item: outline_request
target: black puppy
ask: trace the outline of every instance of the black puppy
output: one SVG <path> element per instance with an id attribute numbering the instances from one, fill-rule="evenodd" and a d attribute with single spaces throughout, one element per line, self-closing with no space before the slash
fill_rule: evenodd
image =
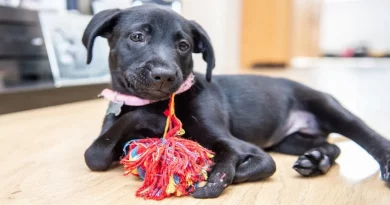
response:
<path id="1" fill-rule="evenodd" d="M 160 101 L 144 106 L 123 106 L 120 115 L 109 114 L 105 117 L 101 134 L 85 152 L 86 163 L 91 170 L 102 171 L 109 169 L 112 164 L 120 158 L 123 144 L 131 139 L 162 135 L 166 119 L 163 114 L 169 97 L 193 71 L 192 53 L 201 53 L 207 64 L 206 80 L 196 73 L 196 83 L 192 88 L 176 97 L 176 114 L 183 122 L 186 132 L 185 136 L 216 152 L 215 164 L 211 172 L 206 186 L 197 189 L 192 196 L 199 198 L 217 197 L 230 184 L 264 179 L 271 176 L 276 170 L 274 160 L 263 150 L 270 150 L 287 154 L 300 155 L 293 168 L 303 176 L 309 176 L 326 173 L 341 151 L 337 146 L 326 141 L 327 137 L 330 133 L 339 133 L 350 138 L 361 146 L 377 160 L 380 166 L 383 179 L 390 185 L 390 142 L 371 129 L 362 121 L 344 108 L 331 96 L 290 80 L 257 76 L 215 76 L 211 82 L 211 71 L 215 64 L 214 53 L 208 34 L 196 23 L 185 19 L 173 11 L 161 7 L 148 5 L 122 10 L 115 9 L 103 11 L 95 15 L 87 27 L 82 40 L 88 51 L 88 64 L 92 58 L 93 41 L 98 35 L 107 38 L 110 47 L 109 62 L 113 89 L 123 94 L 136 96 L 140 98 Z M 222 181 L 221 174 L 226 174 Z"/>

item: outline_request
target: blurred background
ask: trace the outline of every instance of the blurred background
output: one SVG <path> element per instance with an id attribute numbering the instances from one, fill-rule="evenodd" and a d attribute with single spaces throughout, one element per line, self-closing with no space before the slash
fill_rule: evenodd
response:
<path id="1" fill-rule="evenodd" d="M 216 53 L 216 65 L 215 73 L 226 74 L 247 73 L 280 76 L 291 78 L 342 97 L 346 91 L 350 97 L 344 99 L 352 110 L 365 105 L 357 103 L 355 97 L 365 92 L 372 93 L 372 89 L 383 91 L 382 96 L 387 94 L 390 59 L 390 29 L 387 25 L 390 21 L 390 0 L 197 0 L 0 0 L 0 114 L 87 100 L 94 99 L 100 91 L 108 86 L 110 79 L 107 62 L 108 48 L 104 39 L 98 38 L 94 50 L 94 59 L 90 65 L 86 65 L 86 51 L 81 42 L 81 36 L 92 15 L 102 10 L 112 8 L 126 8 L 142 4 L 155 3 L 169 7 L 191 20 L 195 20 L 203 26 L 211 37 Z M 195 55 L 195 69 L 200 72 L 204 71 L 205 65 L 200 56 Z M 384 110 L 374 104 L 375 112 Z"/>

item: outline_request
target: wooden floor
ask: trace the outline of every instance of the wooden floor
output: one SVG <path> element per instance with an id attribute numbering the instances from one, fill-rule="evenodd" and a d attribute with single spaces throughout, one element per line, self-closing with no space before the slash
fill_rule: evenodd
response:
<path id="1" fill-rule="evenodd" d="M 139 199 L 134 197 L 135 190 L 141 185 L 141 181 L 132 177 L 123 177 L 121 166 L 104 173 L 90 172 L 84 163 L 83 152 L 98 134 L 107 103 L 102 100 L 89 101 L 5 115 L 0 116 L 0 204 L 32 204 L 36 205 L 53 204 L 75 205 L 94 204 L 155 204 L 156 202 Z M 296 157 L 272 153 L 277 165 L 277 172 L 267 181 L 230 186 L 218 199 L 197 200 L 190 197 L 174 198 L 163 200 L 158 204 L 249 204 L 324 205 L 350 204 L 354 205 L 367 204 L 371 205 L 390 204 L 390 191 L 379 178 L 378 166 L 372 158 L 352 142 L 340 136 L 333 136 L 330 140 L 335 142 L 342 148 L 342 153 L 337 162 L 327 175 L 313 178 L 302 178 L 291 168 Z M 390 99 L 389 90 L 390 69 L 373 70 L 351 69 L 304 69 L 283 71 L 275 70 L 257 72 L 273 76 L 283 76 L 294 79 L 335 95 L 343 104 L 383 135 L 390 137 Z"/>

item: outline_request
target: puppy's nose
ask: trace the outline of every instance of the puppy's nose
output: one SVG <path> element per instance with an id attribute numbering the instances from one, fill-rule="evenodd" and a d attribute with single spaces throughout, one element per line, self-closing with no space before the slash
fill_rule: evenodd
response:
<path id="1" fill-rule="evenodd" d="M 153 69 L 151 73 L 151 76 L 153 80 L 157 83 L 164 83 L 164 85 L 169 85 L 173 83 L 176 79 L 178 74 L 178 72 L 174 70 L 162 69 Z"/>

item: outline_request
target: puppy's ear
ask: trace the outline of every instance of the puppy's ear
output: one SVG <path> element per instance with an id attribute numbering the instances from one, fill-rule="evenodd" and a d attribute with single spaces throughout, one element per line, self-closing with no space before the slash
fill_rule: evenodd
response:
<path id="1" fill-rule="evenodd" d="M 84 45 L 87 49 L 87 64 L 91 63 L 92 58 L 93 48 L 94 41 L 97 36 L 107 37 L 107 35 L 111 33 L 113 28 L 115 25 L 118 17 L 121 11 L 118 9 L 108 9 L 110 10 L 105 10 L 98 13 L 94 15 L 92 19 L 87 26 L 84 32 L 82 39 L 82 41 Z"/>
<path id="2" fill-rule="evenodd" d="M 194 47 L 193 52 L 196 53 L 202 53 L 202 58 L 207 62 L 206 79 L 207 81 L 211 81 L 212 71 L 212 70 L 215 66 L 215 60 L 214 51 L 209 37 L 205 30 L 197 23 L 194 21 L 190 21 L 192 32 L 194 43 Z"/>

